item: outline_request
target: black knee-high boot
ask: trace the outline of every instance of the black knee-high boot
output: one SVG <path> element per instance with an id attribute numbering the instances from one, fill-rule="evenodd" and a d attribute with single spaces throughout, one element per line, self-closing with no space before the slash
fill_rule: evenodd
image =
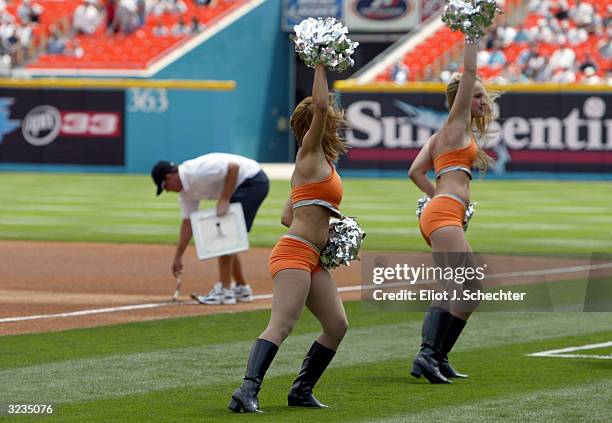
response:
<path id="1" fill-rule="evenodd" d="M 420 378 L 423 374 L 431 384 L 451 383 L 440 371 L 438 360 L 441 354 L 451 314 L 443 309 L 438 307 L 431 307 L 426 313 L 423 321 L 422 332 L 422 341 L 420 351 L 414 360 L 411 372 L 412 377 Z"/>
<path id="2" fill-rule="evenodd" d="M 303 362 L 301 369 L 290 390 L 288 396 L 288 406 L 311 407 L 316 407 L 321 408 L 326 406 L 316 399 L 312 393 L 314 387 L 325 370 L 335 355 L 335 351 L 327 348 L 315 341 L 308 352 Z"/>
<path id="3" fill-rule="evenodd" d="M 463 378 L 467 378 L 468 375 L 457 372 L 451 365 L 448 360 L 448 354 L 452 349 L 465 326 L 467 322 L 464 320 L 451 315 L 447 333 L 442 349 L 439 362 L 439 367 L 442 374 L 447 377 Z"/>
<path id="4" fill-rule="evenodd" d="M 232 395 L 228 408 L 235 412 L 261 412 L 257 395 L 260 389 L 265 375 L 278 350 L 278 346 L 271 342 L 258 338 L 253 345 L 248 360 L 245 376 L 241 385 Z"/>

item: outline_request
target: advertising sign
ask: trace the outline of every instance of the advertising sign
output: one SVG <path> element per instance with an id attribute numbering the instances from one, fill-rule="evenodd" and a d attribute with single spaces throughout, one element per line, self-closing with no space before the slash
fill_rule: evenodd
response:
<path id="1" fill-rule="evenodd" d="M 287 32 L 292 32 L 294 26 L 303 20 L 310 17 L 316 18 L 321 17 L 333 17 L 339 20 L 343 20 L 343 0 L 284 0 L 283 26 L 283 30 Z"/>
<path id="2" fill-rule="evenodd" d="M 50 164 L 106 165 L 124 165 L 124 91 L 97 91 L 38 89 L 0 89 L 0 162 L 9 163 Z"/>
<path id="3" fill-rule="evenodd" d="M 344 9 L 345 21 L 350 31 L 365 32 L 402 32 L 407 31 L 419 24 L 419 4 L 418 0 L 346 0 L 344 3 Z"/>
<path id="4" fill-rule="evenodd" d="M 574 172 L 612 172 L 612 114 L 610 108 L 612 93 L 531 93 L 506 93 L 498 100 L 500 116 L 490 127 L 487 144 L 489 153 L 498 160 L 495 172 L 521 171 Z M 441 128 L 448 116 L 443 93 L 342 93 L 342 100 L 350 127 L 346 132 L 346 139 L 351 148 L 341 163 L 344 168 L 377 169 L 407 169 L 419 150 L 434 132 Z"/>

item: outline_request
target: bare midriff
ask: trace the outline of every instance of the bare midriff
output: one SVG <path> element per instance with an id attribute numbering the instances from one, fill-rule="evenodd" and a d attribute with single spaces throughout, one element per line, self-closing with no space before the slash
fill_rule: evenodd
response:
<path id="1" fill-rule="evenodd" d="M 470 178 L 467 173 L 459 170 L 442 174 L 437 180 L 435 194 L 453 194 L 464 200 L 465 204 L 468 204 L 470 200 Z"/>
<path id="2" fill-rule="evenodd" d="M 314 244 L 321 249 L 326 245 L 329 233 L 329 220 L 331 215 L 331 211 L 324 207 L 316 205 L 311 205 L 293 209 L 293 219 L 290 227 L 287 233 L 298 236 Z"/>

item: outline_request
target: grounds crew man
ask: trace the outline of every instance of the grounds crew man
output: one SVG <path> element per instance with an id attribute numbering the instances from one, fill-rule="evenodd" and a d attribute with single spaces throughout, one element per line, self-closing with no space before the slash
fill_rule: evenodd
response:
<path id="1" fill-rule="evenodd" d="M 241 203 L 243 209 L 247 231 L 251 229 L 257 210 L 269 192 L 269 181 L 258 162 L 242 156 L 222 153 L 211 153 L 184 162 L 179 165 L 165 161 L 158 162 L 152 169 L 151 174 L 159 195 L 165 190 L 179 193 L 179 201 L 183 219 L 181 225 L 179 238 L 172 265 L 172 273 L 176 278 L 183 270 L 182 256 L 192 237 L 192 231 L 189 216 L 199 208 L 200 201 L 204 199 L 217 200 L 216 210 L 219 217 L 227 213 L 230 203 Z M 253 300 L 250 286 L 245 283 L 240 260 L 237 254 L 218 257 L 219 273 L 219 282 L 215 283 L 209 294 L 194 296 L 200 303 L 209 305 L 232 304 L 238 302 L 249 302 Z M 237 284 L 232 288 L 232 277 Z"/>

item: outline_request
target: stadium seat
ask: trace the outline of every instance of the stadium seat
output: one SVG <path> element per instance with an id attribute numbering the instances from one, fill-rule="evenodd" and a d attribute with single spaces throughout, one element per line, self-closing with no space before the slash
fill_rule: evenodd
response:
<path id="1" fill-rule="evenodd" d="M 409 80 L 421 80 L 429 70 L 433 69 L 443 56 L 461 42 L 463 37 L 461 33 L 452 31 L 446 27 L 443 27 L 406 54 L 401 61 L 409 67 Z M 586 52 L 590 53 L 598 66 L 598 75 L 603 75 L 606 69 L 610 69 L 612 61 L 602 58 L 596 45 L 605 37 L 601 36 L 590 35 L 587 41 L 573 47 L 576 54 L 576 60 L 580 62 L 584 57 Z M 515 63 L 521 52 L 528 47 L 528 43 L 523 42 L 511 44 L 504 49 L 504 53 L 509 64 Z M 541 55 L 550 57 L 560 46 L 555 44 L 539 42 L 534 45 Z M 523 20 L 526 29 L 536 27 L 544 17 L 535 13 L 529 13 Z M 609 4 L 609 0 L 588 0 L 587 3 L 591 3 L 599 14 L 605 17 L 607 13 L 606 9 Z M 502 69 L 492 69 L 486 67 L 479 69 L 485 79 L 495 77 L 501 74 Z M 506 9 L 511 6 L 514 8 L 525 7 L 525 3 L 521 4 L 518 0 L 506 1 Z M 376 80 L 391 80 L 391 73 L 387 70 L 376 76 Z M 569 29 L 577 26 L 570 20 L 564 20 L 569 24 Z M 574 5 L 575 1 L 569 0 L 570 7 Z"/>
<path id="2" fill-rule="evenodd" d="M 26 66 L 31 69 L 58 68 L 90 69 L 94 68 L 129 69 L 145 69 L 150 62 L 161 55 L 181 45 L 189 36 L 173 37 L 158 37 L 153 34 L 153 28 L 159 19 L 169 30 L 178 22 L 179 16 L 167 13 L 159 17 L 149 16 L 143 28 L 128 36 L 107 36 L 103 23 L 95 34 L 75 36 L 84 52 L 84 57 L 63 56 L 42 54 L 33 62 Z M 250 0 L 218 0 L 214 8 L 196 5 L 191 1 L 185 1 L 188 9 L 183 16 L 185 23 L 189 25 L 192 17 L 196 16 L 202 25 L 211 26 L 219 19 Z M 71 17 L 76 7 L 80 4 L 80 0 L 72 0 L 61 2 L 47 0 L 39 2 L 45 7 L 45 18 L 44 22 L 48 22 L 45 28 L 65 17 Z"/>

